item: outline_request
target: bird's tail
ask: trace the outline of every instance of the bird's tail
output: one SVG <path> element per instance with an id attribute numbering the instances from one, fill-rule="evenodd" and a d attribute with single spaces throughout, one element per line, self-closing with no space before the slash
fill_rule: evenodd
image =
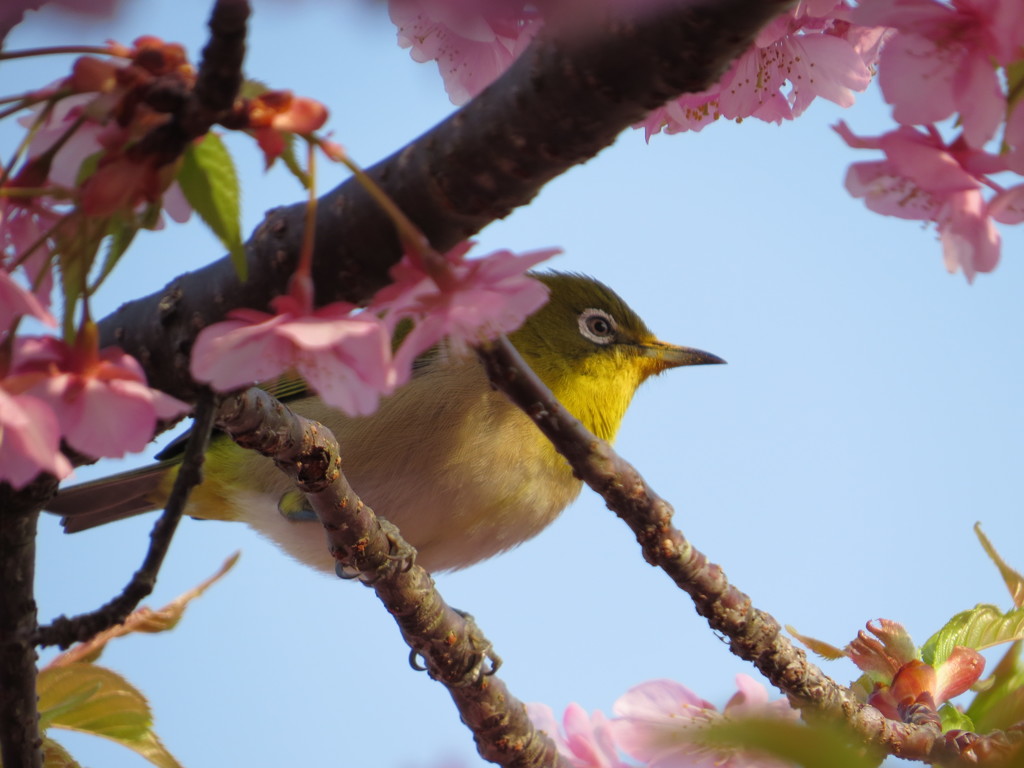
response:
<path id="1" fill-rule="evenodd" d="M 77 532 L 153 510 L 162 508 L 166 492 L 166 478 L 169 472 L 180 463 L 180 459 L 171 459 L 145 467 L 61 490 L 49 503 L 47 511 L 63 516 L 61 523 L 66 533 Z"/>

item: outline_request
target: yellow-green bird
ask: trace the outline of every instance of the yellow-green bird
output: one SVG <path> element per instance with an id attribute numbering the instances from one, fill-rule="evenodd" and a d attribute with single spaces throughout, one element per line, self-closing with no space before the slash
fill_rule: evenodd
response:
<path id="1" fill-rule="evenodd" d="M 447 355 L 437 348 L 419 358 L 413 378 L 368 417 L 346 417 L 311 396 L 288 404 L 296 411 L 329 427 L 338 439 L 349 483 L 376 512 L 397 525 L 405 538 L 418 550 L 417 562 L 431 572 L 462 568 L 513 547 L 540 533 L 582 490 L 568 464 L 520 409 L 491 387 L 476 357 Z M 616 293 L 594 279 L 577 274 L 547 273 L 534 275 L 549 288 L 550 300 L 509 337 L 515 347 L 566 408 L 597 436 L 612 441 L 637 387 L 649 377 L 674 367 L 725 362 L 704 351 L 662 343 Z M 194 490 L 185 513 L 197 518 L 244 521 L 294 557 L 315 567 L 333 571 L 335 564 L 325 545 L 323 532 L 292 483 L 266 458 L 241 448 L 222 435 L 211 441 L 203 483 Z M 65 530 L 72 532 L 162 507 L 177 468 L 175 457 L 154 465 L 59 492 L 49 509 L 64 515 Z"/>

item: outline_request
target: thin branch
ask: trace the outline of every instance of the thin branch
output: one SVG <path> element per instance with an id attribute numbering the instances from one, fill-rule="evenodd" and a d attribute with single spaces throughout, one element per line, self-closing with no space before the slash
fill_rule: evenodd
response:
<path id="1" fill-rule="evenodd" d="M 496 663 L 490 644 L 470 618 L 447 605 L 437 591 L 430 575 L 414 563 L 415 550 L 402 539 L 396 528 L 375 515 L 354 492 L 342 473 L 338 445 L 329 429 L 297 415 L 261 389 L 251 389 L 224 402 L 217 424 L 242 446 L 273 458 L 277 466 L 292 477 L 311 503 L 326 531 L 326 543 L 339 565 L 339 575 L 358 580 L 373 589 L 395 619 L 414 656 L 423 660 L 428 674 L 447 688 L 462 718 L 472 732 L 482 757 L 510 768 L 538 768 L 545 766 L 568 768 L 551 741 L 533 727 L 522 704 L 495 675 Z"/>
<path id="2" fill-rule="evenodd" d="M 244 0 L 217 0 L 209 18 L 210 39 L 204 48 L 194 87 L 187 90 L 179 77 L 175 75 L 156 79 L 145 98 L 159 102 L 164 110 L 171 112 L 171 119 L 146 135 L 131 151 L 143 157 L 156 157 L 161 165 L 175 161 L 195 139 L 207 133 L 211 126 L 230 115 L 243 81 L 242 67 L 245 52 L 246 24 L 250 13 L 249 4 Z"/>
<path id="3" fill-rule="evenodd" d="M 965 738 L 962 731 L 944 734 L 933 724 L 915 725 L 888 720 L 879 711 L 858 701 L 850 690 L 836 683 L 806 658 L 806 654 L 781 633 L 781 626 L 771 615 L 754 607 L 749 597 L 730 584 L 721 568 L 692 546 L 671 523 L 673 508 L 649 487 L 637 470 L 616 454 L 609 444 L 593 435 L 563 407 L 525 363 L 507 339 L 502 338 L 477 350 L 493 384 L 519 406 L 536 424 L 571 465 L 575 474 L 605 499 L 606 505 L 631 527 L 648 563 L 660 568 L 692 598 L 699 614 L 705 617 L 712 628 L 728 638 L 732 652 L 755 665 L 798 709 L 847 721 L 860 738 L 898 757 L 947 764 L 974 764 L 981 753 L 991 758 L 1004 756 L 1024 741 L 1024 732 L 1013 729 Z"/>
<path id="4" fill-rule="evenodd" d="M 190 493 L 202 481 L 202 467 L 215 419 L 217 408 L 215 396 L 209 390 L 201 395 L 195 411 L 195 420 L 187 441 L 182 463 L 173 485 L 165 510 L 155 523 L 150 535 L 151 541 L 142 565 L 133 575 L 121 593 L 96 610 L 69 618 L 64 616 L 57 617 L 51 624 L 39 627 L 33 639 L 36 645 L 43 647 L 53 645 L 65 648 L 76 642 L 85 642 L 100 632 L 122 623 L 144 598 L 151 594 Z"/>

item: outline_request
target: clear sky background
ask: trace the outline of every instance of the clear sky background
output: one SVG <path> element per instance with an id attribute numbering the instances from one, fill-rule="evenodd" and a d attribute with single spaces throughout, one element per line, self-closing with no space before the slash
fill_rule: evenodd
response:
<path id="1" fill-rule="evenodd" d="M 1004 229 L 1003 263 L 971 285 L 945 272 L 935 234 L 917 223 L 879 217 L 848 196 L 841 183 L 849 161 L 875 158 L 849 150 L 828 126 L 841 117 L 864 135 L 888 129 L 887 109 L 874 89 L 847 112 L 819 100 L 801 120 L 778 127 L 750 120 L 645 143 L 641 132 L 627 132 L 598 158 L 550 183 L 533 204 L 481 232 L 479 251 L 560 246 L 566 251 L 552 266 L 592 274 L 618 290 L 663 339 L 719 353 L 730 365 L 674 371 L 640 389 L 616 446 L 676 508 L 676 525 L 764 609 L 804 633 L 843 645 L 871 618 L 902 620 L 920 644 L 955 612 L 985 601 L 1009 607 L 1006 590 L 970 531 L 978 520 L 1011 564 L 1024 568 L 1021 503 L 1024 496 L 1023 233 Z M 407 650 L 393 622 L 369 590 L 306 570 L 241 525 L 185 520 L 149 605 L 160 606 L 210 574 L 236 548 L 244 553 L 233 573 L 194 605 L 174 633 L 118 640 L 102 659 L 148 694 L 164 744 L 187 766 L 371 765 L 416 768 L 482 764 L 444 689 L 406 665 Z M 736 673 L 757 673 L 728 650 L 663 574 L 646 565 L 628 529 L 587 490 L 545 534 L 510 553 L 437 581 L 448 602 L 473 614 L 506 662 L 500 674 L 521 700 L 546 702 L 559 713 L 570 700 L 606 712 L 630 686 L 651 678 L 673 677 L 721 706 L 733 692 Z M 452 112 L 434 65 L 416 65 L 400 48 L 381 4 L 256 2 L 246 74 L 318 98 L 330 106 L 335 137 L 365 166 L 389 154 Z M 69 537 L 49 515 L 41 521 L 38 600 L 42 619 L 92 609 L 120 590 L 145 553 L 152 516 Z M 131 39 L 145 33 L 182 42 L 196 56 L 205 41 L 206 4 L 154 0 L 126 4 L 116 22 L 95 23 L 38 12 L 12 33 L 9 48 Z M 101 314 L 221 255 L 222 250 L 199 223 L 141 238 L 102 296 Z M 301 199 L 300 188 L 284 174 L 263 175 L 255 148 L 244 142 L 235 154 L 244 178 L 244 230 L 251 231 L 268 207 Z M 8 94 L 47 82 L 66 71 L 70 58 L 55 63 L 15 62 L 0 65 L 0 90 Z M 115 768 L 148 765 L 124 749 L 92 739 L 56 734 L 87 765 Z M 89 479 L 150 460 L 148 455 L 81 469 L 75 479 Z M 841 661 L 824 666 L 841 683 L 856 677 L 853 665 Z M 344 177 L 332 167 L 321 175 L 325 191 Z M 0 146 L 12 147 L 11 129 L 0 126 Z"/>

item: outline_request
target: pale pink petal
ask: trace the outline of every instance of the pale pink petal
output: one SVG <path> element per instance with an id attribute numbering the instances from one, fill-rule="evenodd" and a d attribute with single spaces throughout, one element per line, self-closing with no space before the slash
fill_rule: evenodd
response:
<path id="1" fill-rule="evenodd" d="M 866 206 L 871 210 L 879 214 L 914 220 L 933 220 L 941 208 L 941 202 L 933 195 L 922 190 L 908 178 L 898 174 L 888 161 L 871 161 L 851 164 L 846 175 L 845 186 L 852 196 L 864 199 Z"/>
<path id="2" fill-rule="evenodd" d="M 871 73 L 861 57 L 847 41 L 828 34 L 810 34 L 789 38 L 787 46 L 790 62 L 788 78 L 793 85 L 790 97 L 794 115 L 800 115 L 817 95 L 844 107 L 852 106 L 855 101 L 853 91 L 864 91 L 871 82 Z"/>
<path id="3" fill-rule="evenodd" d="M 0 267 L 0 330 L 8 330 L 15 318 L 21 316 L 32 316 L 51 327 L 56 326 L 56 321 L 52 315 L 41 303 L 35 295 L 18 285 L 6 270 Z"/>
<path id="4" fill-rule="evenodd" d="M 977 50 L 965 59 L 954 79 L 954 90 L 964 130 L 964 136 L 968 144 L 979 149 L 995 136 L 996 131 L 1003 120 L 1006 108 L 1006 99 L 1002 91 L 996 71 L 992 65 L 987 51 Z"/>
<path id="5" fill-rule="evenodd" d="M 970 283 L 977 272 L 989 272 L 998 264 L 1000 254 L 1001 238 L 985 208 L 985 203 L 979 191 L 971 190 L 950 195 L 939 222 L 939 232 L 942 240 L 944 259 L 947 270 L 952 273 L 961 268 Z"/>
<path id="6" fill-rule="evenodd" d="M 731 120 L 741 119 L 752 116 L 761 106 L 777 96 L 784 81 L 778 62 L 778 53 L 773 49 L 763 49 L 751 48 L 734 61 L 730 69 L 722 79 L 719 105 L 722 116 Z"/>
<path id="7" fill-rule="evenodd" d="M 418 62 L 436 61 L 450 99 L 460 105 L 481 91 L 506 69 L 540 28 L 539 18 L 521 2 L 496 2 L 485 5 L 461 2 L 438 3 L 427 0 L 389 0 L 389 14 L 398 31 L 399 45 L 410 48 L 411 57 Z"/>
<path id="8" fill-rule="evenodd" d="M 881 140 L 882 147 L 895 171 L 911 179 L 922 189 L 930 193 L 943 194 L 979 188 L 979 181 L 964 169 L 959 161 L 936 141 L 930 141 L 913 129 L 903 128 L 885 135 Z"/>
<path id="9" fill-rule="evenodd" d="M 571 754 L 570 761 L 579 768 L 627 768 L 618 758 L 617 751 L 609 726 L 608 720 L 599 712 L 595 712 L 592 718 L 579 704 L 570 703 L 566 709 L 563 719 L 566 737 L 566 743 Z"/>
<path id="10" fill-rule="evenodd" d="M 190 370 L 197 380 L 209 383 L 216 389 L 222 391 L 251 386 L 258 381 L 270 379 L 287 369 L 292 348 L 291 343 L 276 336 L 273 329 L 286 319 L 263 314 L 266 322 L 254 324 L 243 319 L 223 321 L 204 328 L 199 334 L 193 347 Z"/>
<path id="11" fill-rule="evenodd" d="M 176 180 L 165 190 L 162 196 L 162 208 L 173 221 L 180 223 L 184 223 L 189 220 L 192 210 L 191 206 L 188 202 L 179 184 Z"/>
<path id="12" fill-rule="evenodd" d="M 615 702 L 613 710 L 618 717 L 655 721 L 660 721 L 680 712 L 687 712 L 694 710 L 714 709 L 713 705 L 698 696 L 684 685 L 668 679 L 658 679 L 642 683 L 631 688 Z"/>
<path id="13" fill-rule="evenodd" d="M 934 694 L 935 703 L 940 704 L 965 692 L 980 678 L 985 668 L 985 660 L 977 650 L 961 646 L 956 646 L 948 658 L 936 671 L 936 686 Z"/>
<path id="14" fill-rule="evenodd" d="M 887 102 L 893 105 L 893 117 L 899 122 L 905 124 L 928 124 L 942 121 L 956 111 L 953 95 L 953 79 L 959 64 L 959 59 L 941 55 L 935 42 L 919 35 L 909 34 L 899 34 L 892 38 L 882 51 L 879 64 L 879 83 Z"/>
<path id="15" fill-rule="evenodd" d="M 41 472 L 47 472 L 62 480 L 72 472 L 72 466 L 59 450 L 60 434 L 56 416 L 47 404 L 38 398 L 25 394 L 12 395 L 0 386 L 0 481 L 8 482 L 17 490 L 31 482 Z"/>
<path id="16" fill-rule="evenodd" d="M 90 456 L 120 458 L 126 454 L 143 450 L 152 438 L 156 423 L 156 416 L 147 386 L 128 380 L 112 380 L 106 383 L 89 378 L 80 392 L 55 392 L 49 400 L 56 410 L 65 438 L 72 447 Z M 53 379 L 54 384 L 59 386 L 59 379 Z"/>
<path id="17" fill-rule="evenodd" d="M 995 220 L 1001 223 L 1013 225 L 1024 222 L 1024 183 L 999 193 L 988 202 L 988 213 Z"/>

